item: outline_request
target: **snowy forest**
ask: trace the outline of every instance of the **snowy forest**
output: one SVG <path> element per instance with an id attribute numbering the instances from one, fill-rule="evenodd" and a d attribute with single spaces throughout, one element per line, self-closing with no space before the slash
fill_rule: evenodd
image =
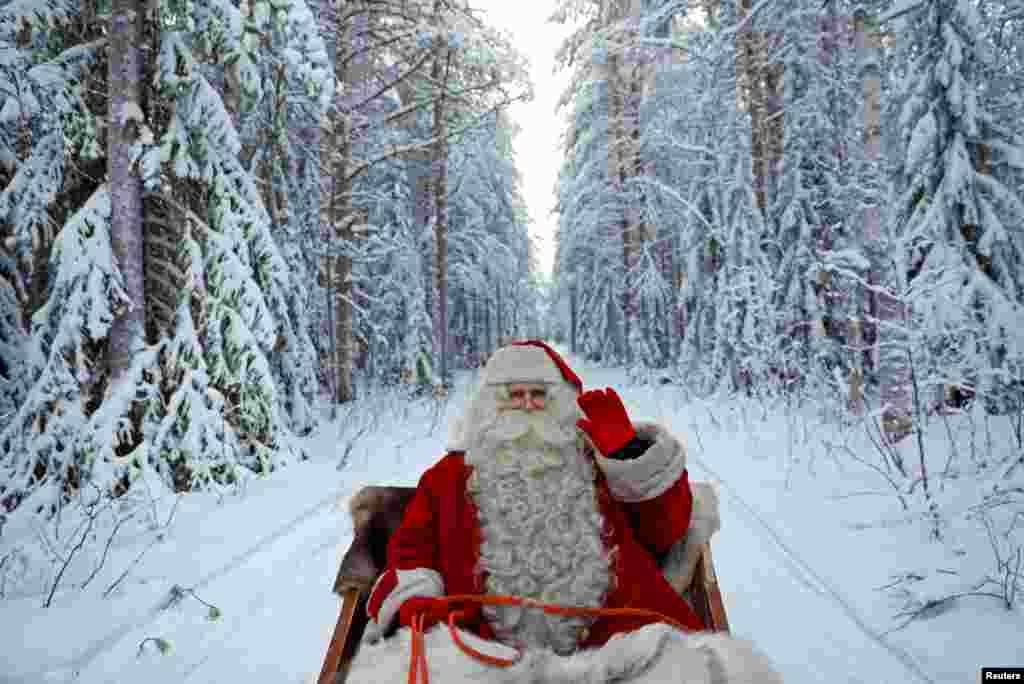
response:
<path id="1" fill-rule="evenodd" d="M 682 401 L 725 399 L 786 411 L 807 410 L 869 443 L 866 452 L 836 444 L 834 456 L 873 474 L 904 515 L 924 525 L 933 544 L 977 561 L 924 593 L 911 590 L 923 578 L 910 572 L 893 580 L 909 618 L 926 619 L 970 595 L 1019 611 L 1024 591 L 1024 6 L 1020 0 L 538 0 L 568 34 L 555 59 L 569 83 L 550 122 L 562 132 L 562 161 L 549 208 L 527 208 L 514 146 L 520 129 L 508 109 L 532 98 L 527 49 L 464 0 L 0 0 L 0 600 L 31 595 L 48 607 L 59 590 L 87 586 L 105 562 L 116 534 L 159 526 L 155 493 L 231 495 L 250 483 L 310 461 L 308 436 L 374 396 L 441 407 L 458 373 L 479 368 L 493 350 L 514 338 L 545 338 L 598 367 L 621 367 L 633 387 L 669 390 Z M 541 272 L 530 217 L 553 208 L 558 218 L 553 272 Z"/>
<path id="2" fill-rule="evenodd" d="M 376 3 L 234 2 L 124 3 L 25 0 L 3 6 L 3 339 L 3 473 L 0 490 L 7 522 L 21 515 L 52 516 L 87 486 L 117 498 L 148 473 L 174 491 L 228 487 L 248 474 L 264 474 L 305 457 L 296 439 L 313 429 L 317 397 L 327 393 L 337 405 L 353 401 L 364 383 L 398 384 L 417 369 L 424 384 L 476 359 L 488 341 L 533 326 L 538 296 L 510 144 L 514 131 L 502 108 L 529 95 L 518 52 L 461 3 Z"/>

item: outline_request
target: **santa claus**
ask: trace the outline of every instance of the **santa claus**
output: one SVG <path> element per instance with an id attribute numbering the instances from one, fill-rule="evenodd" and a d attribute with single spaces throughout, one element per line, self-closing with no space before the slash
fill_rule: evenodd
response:
<path id="1" fill-rule="evenodd" d="M 538 340 L 505 346 L 494 353 L 482 371 L 480 387 L 453 428 L 451 450 L 422 476 L 402 523 L 389 542 L 387 568 L 373 588 L 368 601 L 368 638 L 349 672 L 349 683 L 395 681 L 410 667 L 409 649 L 418 649 L 435 681 L 596 682 L 611 681 L 778 682 L 768 663 L 745 642 L 702 632 L 704 625 L 656 563 L 655 556 L 674 548 L 681 550 L 680 565 L 693 567 L 697 547 L 686 543 L 689 533 L 706 538 L 717 525 L 717 507 L 696 519 L 683 445 L 657 423 L 633 423 L 614 389 L 582 392 L 582 382 L 555 351 Z M 445 596 L 517 597 L 526 601 L 497 605 L 459 604 L 457 632 L 433 627 L 448 620 L 453 607 Z M 588 609 L 569 614 L 543 611 L 544 605 Z M 407 627 L 427 632 L 419 642 Z M 396 626 L 400 628 L 394 638 L 379 640 Z M 452 635 L 471 646 L 454 648 Z"/>

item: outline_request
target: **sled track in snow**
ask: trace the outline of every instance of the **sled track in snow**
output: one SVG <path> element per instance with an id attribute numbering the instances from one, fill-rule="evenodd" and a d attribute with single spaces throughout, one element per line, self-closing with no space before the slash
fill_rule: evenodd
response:
<path id="1" fill-rule="evenodd" d="M 74 678 L 97 658 L 107 652 L 128 635 L 154 622 L 168 607 L 168 597 L 166 597 L 136 619 L 122 624 L 88 646 L 80 655 L 37 672 L 4 677 L 0 674 L 0 684 L 33 684 L 47 680 L 47 676 L 57 673 L 73 673 Z M 197 591 L 236 570 L 261 552 L 270 548 L 280 539 L 290 534 L 320 513 L 334 506 L 340 497 L 351 496 L 351 492 L 342 491 L 333 493 L 316 502 L 301 513 L 232 558 L 223 565 L 204 576 L 192 588 Z"/>
<path id="2" fill-rule="evenodd" d="M 773 542 L 782 553 L 783 559 L 794 578 L 803 585 L 824 598 L 829 599 L 839 606 L 847 616 L 865 636 L 885 649 L 919 680 L 928 684 L 935 684 L 935 680 L 928 675 L 910 653 L 891 643 L 881 634 L 870 626 L 854 607 L 835 586 L 819 574 L 790 547 L 784 541 L 772 526 L 702 459 L 691 453 L 692 460 L 715 480 L 741 508 L 749 520 L 757 523 L 770 537 Z"/>
<path id="3" fill-rule="evenodd" d="M 270 593 L 259 592 L 250 599 L 245 610 L 233 612 L 229 620 L 216 632 L 207 636 L 202 643 L 202 652 L 199 658 L 187 666 L 177 684 L 185 684 L 210 661 L 214 659 L 214 654 L 221 645 L 229 642 L 240 630 L 240 625 L 250 616 L 255 614 L 257 608 L 266 605 Z M 336 547 L 343 539 L 352 537 L 352 525 L 347 525 L 314 546 L 303 546 L 288 557 L 288 561 L 298 555 L 303 557 L 298 566 L 301 570 L 312 559 L 318 557 Z"/>

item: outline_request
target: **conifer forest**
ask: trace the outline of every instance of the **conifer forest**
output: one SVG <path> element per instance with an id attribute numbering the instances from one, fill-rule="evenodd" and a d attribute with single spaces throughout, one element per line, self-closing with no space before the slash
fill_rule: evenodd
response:
<path id="1" fill-rule="evenodd" d="M 233 496 L 247 485 L 310 462 L 310 436 L 373 399 L 444 408 L 460 374 L 473 374 L 496 348 L 514 339 L 542 338 L 595 367 L 619 367 L 637 391 L 670 391 L 681 401 L 740 401 L 770 410 L 806 411 L 874 445 L 865 452 L 834 445 L 833 456 L 878 478 L 880 492 L 921 525 L 932 546 L 983 554 L 952 586 L 902 607 L 909 619 L 925 619 L 964 596 L 1019 612 L 1024 594 L 1024 2 L 1020 0 L 533 0 L 565 34 L 553 62 L 567 84 L 548 122 L 558 132 L 560 164 L 548 207 L 527 205 L 514 108 L 533 99 L 530 44 L 491 22 L 475 0 L 0 0 L 0 603 L 38 590 L 40 605 L 105 564 L 115 534 L 154 525 L 153 497 Z M 553 267 L 543 269 L 534 226 L 550 214 Z"/>

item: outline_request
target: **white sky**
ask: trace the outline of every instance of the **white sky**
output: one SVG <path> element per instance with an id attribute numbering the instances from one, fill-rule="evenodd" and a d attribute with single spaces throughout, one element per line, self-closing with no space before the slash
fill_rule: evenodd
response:
<path id="1" fill-rule="evenodd" d="M 516 161 L 523 179 L 523 195 L 532 219 L 531 232 L 535 239 L 539 268 L 544 276 L 551 273 L 554 255 L 554 234 L 558 219 L 551 211 L 555 204 L 554 188 L 562 155 L 558 144 L 562 117 L 556 117 L 555 105 L 567 81 L 567 71 L 553 76 L 555 51 L 568 31 L 567 27 L 545 22 L 555 7 L 553 0 L 471 0 L 472 6 L 486 11 L 485 21 L 492 26 L 509 32 L 517 49 L 529 58 L 531 65 L 530 73 L 534 86 L 535 99 L 527 104 L 518 104 L 509 109 L 510 117 L 523 128 L 515 140 Z"/>

